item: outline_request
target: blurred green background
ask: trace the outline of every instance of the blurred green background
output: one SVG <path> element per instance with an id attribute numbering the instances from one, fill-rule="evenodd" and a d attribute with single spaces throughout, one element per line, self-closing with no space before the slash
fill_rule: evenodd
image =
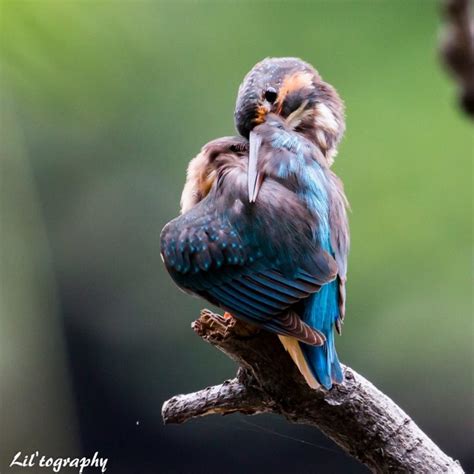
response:
<path id="1" fill-rule="evenodd" d="M 472 126 L 456 107 L 454 86 L 439 65 L 436 50 L 440 23 L 437 1 L 204 2 L 122 1 L 1 1 L 1 142 L 0 469 L 3 473 L 17 451 L 69 456 L 98 452 L 109 457 L 109 473 L 366 472 L 314 429 L 291 425 L 273 416 L 208 418 L 182 426 L 162 427 L 160 404 L 172 394 L 195 390 L 234 375 L 233 362 L 192 335 L 190 323 L 206 303 L 182 294 L 167 275 L 159 256 L 158 235 L 164 224 L 176 215 L 187 163 L 209 139 L 233 133 L 233 108 L 238 85 L 252 65 L 266 56 L 299 56 L 312 63 L 340 92 L 347 106 L 347 132 L 334 168 L 344 181 L 351 204 L 352 251 L 350 258 L 347 317 L 343 336 L 337 340 L 340 357 L 395 399 L 443 449 L 473 471 L 472 436 L 472 163 L 474 148 Z"/>

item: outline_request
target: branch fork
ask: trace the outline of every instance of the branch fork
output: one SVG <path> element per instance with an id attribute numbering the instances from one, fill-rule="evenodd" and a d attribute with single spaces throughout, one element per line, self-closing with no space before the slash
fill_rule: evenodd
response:
<path id="1" fill-rule="evenodd" d="M 215 414 L 225 415 L 238 412 L 248 415 L 263 413 L 277 413 L 292 422 L 315 426 L 347 452 L 369 467 L 373 472 L 460 473 L 464 472 L 459 464 L 440 450 L 403 410 L 362 376 L 349 367 L 344 367 L 344 381 L 329 391 L 323 389 L 313 390 L 308 386 L 276 336 L 232 318 L 227 318 L 203 309 L 199 319 L 191 325 L 197 335 L 226 354 L 240 365 L 236 377 L 225 382 L 196 392 L 172 397 L 163 404 L 162 415 L 165 424 L 185 422 L 193 418 Z"/>

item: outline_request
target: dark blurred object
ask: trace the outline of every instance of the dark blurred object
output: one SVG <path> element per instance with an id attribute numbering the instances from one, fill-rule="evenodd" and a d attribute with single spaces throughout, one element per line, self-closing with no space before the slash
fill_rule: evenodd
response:
<path id="1" fill-rule="evenodd" d="M 458 84 L 459 92 L 459 102 L 465 113 L 474 118 L 474 20 L 471 0 L 445 0 L 443 6 L 443 12 L 445 20 L 445 27 L 440 49 L 443 62 Z"/>

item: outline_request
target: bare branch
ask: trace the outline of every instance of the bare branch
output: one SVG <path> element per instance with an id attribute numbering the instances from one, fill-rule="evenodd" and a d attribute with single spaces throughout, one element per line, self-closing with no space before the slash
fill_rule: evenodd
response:
<path id="1" fill-rule="evenodd" d="M 459 101 L 466 114 L 474 118 L 474 20 L 471 0 L 444 0 L 443 4 L 444 28 L 442 33 L 440 50 L 443 62 L 457 83 L 459 91 Z"/>
<path id="2" fill-rule="evenodd" d="M 259 331 L 232 318 L 224 318 L 204 309 L 200 317 L 193 325 L 193 329 L 199 336 L 225 353 L 239 364 L 240 368 L 236 378 L 191 394 L 175 396 L 164 403 L 162 411 L 165 423 L 182 423 L 192 418 L 213 414 L 226 414 L 238 412 L 249 414 L 268 412 L 280 414 L 292 422 L 311 425 L 318 428 L 346 451 L 376 472 L 405 472 L 428 473 L 438 472 L 463 473 L 459 464 L 440 450 L 419 428 L 409 416 L 390 399 L 363 377 L 346 366 L 344 383 L 328 391 L 309 388 L 275 335 Z"/>
<path id="3" fill-rule="evenodd" d="M 247 387 L 236 379 L 226 381 L 220 385 L 216 385 L 193 393 L 174 396 L 163 404 L 162 411 L 162 416 L 165 424 L 174 423 L 182 423 L 190 419 L 211 414 L 220 414 L 224 415 L 238 412 L 249 415 L 273 411 L 264 402 L 259 392 Z"/>

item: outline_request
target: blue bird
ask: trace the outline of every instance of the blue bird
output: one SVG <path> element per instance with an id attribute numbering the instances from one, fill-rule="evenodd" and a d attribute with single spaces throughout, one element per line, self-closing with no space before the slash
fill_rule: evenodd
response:
<path id="1" fill-rule="evenodd" d="M 181 201 L 181 215 L 167 224 L 161 234 L 162 257 L 168 271 L 178 286 L 187 292 L 204 298 L 237 318 L 277 334 L 310 387 L 331 389 L 333 383 L 342 383 L 343 375 L 335 348 L 334 328 L 340 333 L 345 311 L 345 290 L 349 236 L 346 208 L 347 202 L 341 181 L 330 169 L 345 128 L 343 104 L 335 89 L 323 80 L 312 66 L 298 58 L 267 58 L 259 63 L 248 73 L 239 89 L 235 113 L 236 128 L 241 136 L 217 139 L 204 146 L 200 154 L 191 161 Z"/>

